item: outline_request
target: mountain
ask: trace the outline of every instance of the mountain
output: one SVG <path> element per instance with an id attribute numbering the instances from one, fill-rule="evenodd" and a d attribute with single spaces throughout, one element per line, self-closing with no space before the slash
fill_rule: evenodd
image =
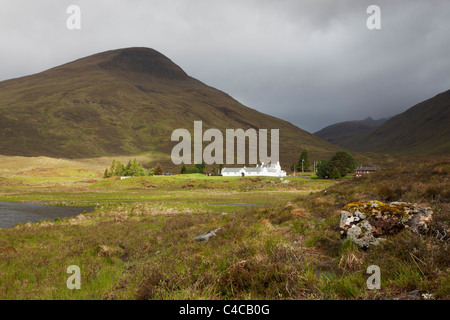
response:
<path id="1" fill-rule="evenodd" d="M 402 113 L 390 119 L 384 124 L 358 139 L 351 147 L 352 150 L 391 153 L 399 153 L 427 155 L 445 155 L 450 154 L 450 89 L 414 106 Z"/>
<path id="2" fill-rule="evenodd" d="M 369 132 L 385 123 L 388 119 L 384 118 L 377 120 L 375 120 L 370 117 L 363 120 L 348 121 L 337 123 L 326 127 L 314 133 L 314 135 L 322 139 L 341 147 L 346 148 L 352 147 L 353 145 L 352 141 L 353 141 L 361 136 L 369 133 Z"/>
<path id="3" fill-rule="evenodd" d="M 280 129 L 280 158 L 282 165 L 288 166 L 297 160 L 302 148 L 307 148 L 318 157 L 330 157 L 338 148 L 285 121 L 244 106 L 225 93 L 209 86 L 191 77 L 168 58 L 155 50 L 147 48 L 126 48 L 99 53 L 32 75 L 0 82 L 0 155 L 45 156 L 71 158 L 89 158 L 101 156 L 132 155 L 150 151 L 169 155 L 176 142 L 170 142 L 172 130 L 183 127 L 193 133 L 194 120 L 203 120 L 203 131 L 209 128 L 226 129 Z"/>

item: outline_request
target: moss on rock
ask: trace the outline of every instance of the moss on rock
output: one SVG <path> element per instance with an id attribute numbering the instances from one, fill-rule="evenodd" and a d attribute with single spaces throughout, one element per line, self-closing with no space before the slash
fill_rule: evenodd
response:
<path id="1" fill-rule="evenodd" d="M 340 228 L 341 239 L 348 238 L 354 242 L 360 247 L 367 248 L 380 242 L 380 238 L 389 235 L 395 234 L 405 229 L 408 229 L 420 233 L 428 229 L 429 222 L 431 221 L 433 213 L 430 208 L 417 206 L 416 204 L 401 202 L 393 202 L 389 204 L 374 200 L 370 201 L 360 201 L 347 204 L 341 213 Z"/>

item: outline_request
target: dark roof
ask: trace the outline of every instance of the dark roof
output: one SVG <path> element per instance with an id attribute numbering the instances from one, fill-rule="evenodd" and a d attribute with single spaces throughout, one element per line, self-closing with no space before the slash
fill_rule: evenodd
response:
<path id="1" fill-rule="evenodd" d="M 354 170 L 356 171 L 375 171 L 378 169 L 374 166 L 366 166 L 364 167 L 359 167 Z"/>

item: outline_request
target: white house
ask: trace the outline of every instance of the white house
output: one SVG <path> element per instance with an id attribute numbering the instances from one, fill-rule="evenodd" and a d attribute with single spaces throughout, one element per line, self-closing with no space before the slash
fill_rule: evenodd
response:
<path id="1" fill-rule="evenodd" d="M 262 164 L 261 166 L 257 165 L 256 167 L 248 168 L 245 167 L 241 168 L 223 168 L 221 172 L 222 176 L 230 177 L 235 176 L 245 177 L 246 176 L 261 176 L 278 177 L 282 177 L 286 176 L 286 172 L 282 170 L 279 162 L 276 164 Z"/>

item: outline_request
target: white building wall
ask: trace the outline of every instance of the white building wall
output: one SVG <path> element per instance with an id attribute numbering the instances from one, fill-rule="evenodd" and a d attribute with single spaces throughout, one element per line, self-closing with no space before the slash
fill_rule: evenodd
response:
<path id="1" fill-rule="evenodd" d="M 282 168 L 278 162 L 277 164 L 268 166 L 268 165 L 257 166 L 256 168 L 242 168 L 238 171 L 227 172 L 222 170 L 221 174 L 228 177 L 235 176 L 242 176 L 243 173 L 245 177 L 250 176 L 259 176 L 280 177 L 284 177 L 286 176 L 286 172 L 280 169 Z"/>

